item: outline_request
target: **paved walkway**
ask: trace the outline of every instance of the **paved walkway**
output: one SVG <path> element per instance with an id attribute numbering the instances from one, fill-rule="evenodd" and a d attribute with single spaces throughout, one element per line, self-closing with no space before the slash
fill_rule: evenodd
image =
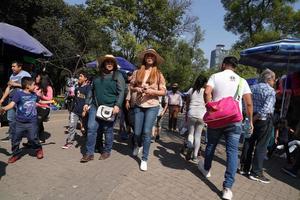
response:
<path id="1" fill-rule="evenodd" d="M 225 166 L 225 153 L 223 144 L 218 146 L 212 170 L 212 177 L 207 181 L 199 172 L 195 163 L 186 162 L 180 152 L 182 139 L 179 135 L 163 132 L 160 143 L 152 143 L 150 158 L 147 172 L 140 172 L 139 167 L 139 160 L 132 157 L 130 148 L 127 143 L 118 141 L 117 135 L 112 155 L 108 160 L 102 161 L 98 160 L 99 155 L 95 153 L 95 160 L 84 164 L 78 162 L 81 157 L 83 138 L 78 137 L 78 144 L 70 149 L 66 150 L 61 149 L 65 139 L 64 128 L 69 118 L 65 111 L 57 111 L 51 114 L 51 120 L 45 124 L 45 129 L 49 132 L 47 141 L 44 146 L 45 158 L 39 161 L 32 155 L 26 154 L 14 164 L 6 165 L 10 150 L 10 143 L 0 143 L 0 200 L 32 200 L 39 199 L 43 200 L 76 199 L 90 200 L 94 199 L 123 200 L 148 200 L 152 199 L 173 200 L 220 199 Z M 300 179 L 290 178 L 279 171 L 284 163 L 281 159 L 275 157 L 270 161 L 266 161 L 266 174 L 271 180 L 271 184 L 263 184 L 252 181 L 241 175 L 236 175 L 236 182 L 233 189 L 234 199 L 239 200 L 275 200 L 279 199 L 300 200 Z M 7 126 L 0 129 L 0 138 L 6 137 Z"/>

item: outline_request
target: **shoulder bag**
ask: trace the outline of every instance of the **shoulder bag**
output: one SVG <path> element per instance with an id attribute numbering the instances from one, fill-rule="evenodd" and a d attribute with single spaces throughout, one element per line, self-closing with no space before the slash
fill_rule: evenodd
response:
<path id="1" fill-rule="evenodd" d="M 208 125 L 209 128 L 220 128 L 225 127 L 229 124 L 242 121 L 243 117 L 240 110 L 239 105 L 239 101 L 241 97 L 241 93 L 242 79 L 241 77 L 235 94 L 234 97 L 229 97 L 223 98 L 219 101 L 209 102 L 205 105 L 207 110 L 203 118 L 204 122 Z"/>

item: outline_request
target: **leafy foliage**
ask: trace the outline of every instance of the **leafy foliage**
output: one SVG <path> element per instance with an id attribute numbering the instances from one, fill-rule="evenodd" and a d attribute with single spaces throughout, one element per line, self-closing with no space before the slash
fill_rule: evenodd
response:
<path id="1" fill-rule="evenodd" d="M 3 21 L 20 27 L 24 29 L 35 37 L 49 49 L 54 54 L 53 58 L 44 63 L 47 67 L 56 87 L 56 91 L 59 91 L 64 83 L 65 76 L 74 76 L 78 69 L 84 66 L 84 63 L 95 59 L 98 55 L 111 54 L 124 57 L 133 63 L 138 65 L 137 54 L 143 50 L 150 47 L 155 48 L 166 60 L 161 69 L 169 82 L 178 82 L 184 88 L 189 86 L 197 74 L 204 68 L 207 63 L 202 50 L 198 47 L 204 38 L 204 33 L 197 24 L 198 17 L 190 16 L 188 12 L 192 2 L 192 0 L 87 0 L 85 5 L 68 5 L 62 0 L 29 0 L 25 1 L 11 0 L 3 0 L 0 10 L 0 16 Z M 191 41 L 187 41 L 180 39 L 181 35 L 186 32 L 193 33 Z M 94 69 L 90 71 L 94 74 L 97 73 Z"/>

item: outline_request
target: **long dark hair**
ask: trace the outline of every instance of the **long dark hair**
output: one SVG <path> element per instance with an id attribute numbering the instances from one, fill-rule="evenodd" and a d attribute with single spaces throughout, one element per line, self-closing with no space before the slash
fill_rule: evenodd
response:
<path id="1" fill-rule="evenodd" d="M 196 91 L 199 93 L 201 88 L 204 87 L 205 83 L 207 82 L 207 78 L 203 75 L 199 75 L 196 80 L 193 86 L 193 92 L 192 92 L 193 94 L 195 90 Z"/>
<path id="2" fill-rule="evenodd" d="M 40 76 L 40 82 L 38 83 L 37 84 L 39 88 L 40 90 L 41 88 L 41 90 L 45 95 L 48 91 L 48 86 L 52 87 L 52 82 L 49 77 L 48 74 L 44 73 L 37 73 L 35 77 L 35 78 L 39 76 Z"/>

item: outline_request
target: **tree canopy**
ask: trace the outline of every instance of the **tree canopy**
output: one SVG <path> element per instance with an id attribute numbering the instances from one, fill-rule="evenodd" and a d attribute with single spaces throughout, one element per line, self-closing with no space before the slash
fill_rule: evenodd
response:
<path id="1" fill-rule="evenodd" d="M 64 75 L 72 76 L 77 69 L 83 66 L 85 62 L 92 61 L 98 56 L 106 54 L 111 54 L 124 57 L 134 64 L 139 65 L 137 58 L 138 53 L 147 48 L 154 48 L 165 58 L 166 62 L 162 65 L 161 69 L 166 75 L 168 82 L 176 82 L 184 88 L 188 87 L 192 82 L 193 77 L 208 64 L 203 52 L 199 47 L 204 38 L 204 33 L 198 24 L 198 18 L 190 15 L 189 11 L 192 1 L 188 0 L 107 0 L 87 0 L 85 5 L 71 5 L 67 4 L 62 0 L 30 0 L 23 2 L 16 0 L 4 0 L 0 9 L 0 16 L 3 22 L 18 26 L 24 29 L 35 37 L 49 49 L 54 54 L 53 58 L 48 61 L 48 69 L 55 78 L 54 81 L 59 87 L 61 81 L 58 75 Z M 191 33 L 192 36 L 189 41 L 181 39 L 181 35 L 185 33 Z"/>

